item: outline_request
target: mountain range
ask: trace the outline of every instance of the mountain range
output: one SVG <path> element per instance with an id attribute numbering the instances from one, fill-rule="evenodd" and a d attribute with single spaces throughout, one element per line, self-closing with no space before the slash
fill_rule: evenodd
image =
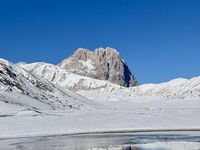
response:
<path id="1" fill-rule="evenodd" d="M 90 99 L 98 101 L 111 101 L 128 100 L 141 97 L 164 98 L 176 98 L 181 99 L 200 98 L 200 77 L 195 77 L 191 79 L 186 79 L 182 78 L 174 79 L 168 82 L 157 84 L 146 84 L 138 86 L 132 87 L 127 87 L 121 86 L 105 80 L 100 80 L 91 78 L 86 76 L 82 76 L 63 69 L 58 66 L 52 64 L 48 64 L 43 62 L 44 63 L 31 63 L 33 64 L 18 63 L 19 66 L 23 68 L 32 73 L 42 77 L 53 83 L 61 86 L 78 93 Z"/>
<path id="2" fill-rule="evenodd" d="M 200 84 L 200 76 L 189 79 L 180 78 L 172 80 L 168 82 L 157 84 L 147 84 L 139 85 L 129 68 L 116 50 L 109 48 L 104 49 L 100 48 L 92 52 L 85 49 L 78 49 L 74 54 L 57 65 L 50 64 L 43 62 L 37 62 L 28 64 L 21 62 L 14 64 L 4 59 L 0 58 L 0 120 L 2 127 L 0 130 L 0 137 L 14 137 L 36 135 L 45 135 L 63 133 L 76 133 L 100 131 L 109 131 L 145 129 L 172 128 L 199 128 L 199 114 Z M 171 120 L 169 124 L 165 120 Z"/>
<path id="3" fill-rule="evenodd" d="M 118 101 L 129 100 L 143 97 L 156 98 L 185 99 L 193 99 L 200 98 L 200 77 L 195 77 L 189 80 L 182 78 L 175 79 L 165 83 L 157 84 L 146 84 L 138 86 L 138 83 L 128 67 L 125 63 L 125 61 L 121 59 L 119 54 L 116 50 L 109 48 L 104 49 L 102 48 L 97 49 L 93 52 L 89 51 L 90 50 L 79 48 L 74 54 L 57 65 L 50 64 L 42 62 L 27 64 L 25 62 L 21 62 L 14 64 L 4 59 L 0 59 L 0 86 L 1 96 L 4 102 L 9 103 L 15 103 L 21 105 L 28 105 L 26 101 L 21 101 L 22 97 L 25 97 L 36 103 L 42 103 L 51 108 L 52 109 L 58 108 L 65 109 L 74 108 L 72 109 L 88 108 L 99 105 L 93 103 L 104 101 Z M 15 94 L 20 95 L 21 98 L 16 98 Z M 108 74 L 108 78 L 105 77 L 104 71 Z M 116 75 L 119 78 L 109 78 Z M 126 87 L 131 85 L 135 87 Z M 126 79 L 127 75 L 129 80 Z"/>

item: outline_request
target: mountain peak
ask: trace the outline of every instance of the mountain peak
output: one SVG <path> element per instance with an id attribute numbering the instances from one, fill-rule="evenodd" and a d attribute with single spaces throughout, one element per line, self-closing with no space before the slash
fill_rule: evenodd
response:
<path id="1" fill-rule="evenodd" d="M 85 61 L 90 58 L 87 57 L 91 57 L 92 53 L 90 50 L 82 48 L 79 48 L 77 51 L 76 50 L 72 56 L 73 57 L 78 57 L 76 59 Z"/>
<path id="2" fill-rule="evenodd" d="M 131 72 L 129 68 L 126 64 L 124 60 L 121 59 L 119 52 L 118 53 L 115 49 L 108 47 L 106 49 L 102 48 L 95 49 L 94 52 L 91 51 L 87 49 L 80 48 L 76 51 L 75 51 L 73 55 L 66 59 L 61 62 L 61 63 L 57 65 L 66 70 L 80 75 L 87 76 L 94 78 L 94 79 L 107 80 L 113 83 L 123 86 L 127 87 L 136 86 L 138 85 L 138 83 Z"/>
<path id="3" fill-rule="evenodd" d="M 82 48 L 78 48 L 74 53 L 78 53 L 85 52 L 91 51 L 90 50 Z"/>

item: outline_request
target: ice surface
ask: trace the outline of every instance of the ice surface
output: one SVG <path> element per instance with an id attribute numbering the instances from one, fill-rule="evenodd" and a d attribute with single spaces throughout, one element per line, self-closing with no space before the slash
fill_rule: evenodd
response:
<path id="1" fill-rule="evenodd" d="M 22 138 L 8 139 L 0 140 L 0 144 L 2 149 L 10 149 L 14 150 L 19 148 L 23 150 L 32 149 L 40 149 L 47 150 L 51 149 L 68 150 L 131 150 L 162 150 L 198 150 L 200 146 L 199 140 L 200 138 L 198 131 L 174 131 L 172 132 L 151 132 L 129 133 L 121 133 L 99 134 L 92 134 L 70 135 L 64 135 L 50 136 L 36 137 Z"/>

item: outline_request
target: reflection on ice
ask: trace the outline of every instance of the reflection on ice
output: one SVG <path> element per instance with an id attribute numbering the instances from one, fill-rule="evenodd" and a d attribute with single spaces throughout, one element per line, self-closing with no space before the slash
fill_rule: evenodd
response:
<path id="1" fill-rule="evenodd" d="M 200 148 L 200 143 L 196 142 L 185 142 L 179 141 L 177 142 L 159 142 L 143 144 L 131 145 L 116 146 L 102 147 L 98 147 L 88 148 L 84 150 L 199 150 Z"/>
<path id="2" fill-rule="evenodd" d="M 172 141 L 170 142 L 158 142 L 145 144 L 141 144 L 140 147 L 144 150 L 148 149 L 149 150 L 161 150 L 159 149 L 166 150 L 196 150 L 200 149 L 200 143 L 198 142 L 193 142 L 177 141 Z"/>
<path id="3" fill-rule="evenodd" d="M 85 149 L 86 150 L 143 150 L 139 147 L 129 145 L 125 146 L 116 146 L 102 147 L 96 147 Z"/>

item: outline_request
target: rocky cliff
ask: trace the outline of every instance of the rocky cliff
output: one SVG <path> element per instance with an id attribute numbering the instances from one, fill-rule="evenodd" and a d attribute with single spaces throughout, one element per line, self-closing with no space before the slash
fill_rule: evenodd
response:
<path id="1" fill-rule="evenodd" d="M 111 82 L 122 86 L 127 87 L 137 86 L 138 84 L 137 80 L 135 78 L 126 64 L 124 60 L 122 60 L 119 53 L 114 49 L 107 47 L 106 49 L 100 48 L 94 50 L 96 51 L 93 52 L 89 50 L 81 48 L 78 49 L 73 55 L 66 59 L 61 62 L 61 63 L 57 65 L 66 70 L 74 73 L 77 74 L 94 78 L 94 79 L 107 80 Z"/>

